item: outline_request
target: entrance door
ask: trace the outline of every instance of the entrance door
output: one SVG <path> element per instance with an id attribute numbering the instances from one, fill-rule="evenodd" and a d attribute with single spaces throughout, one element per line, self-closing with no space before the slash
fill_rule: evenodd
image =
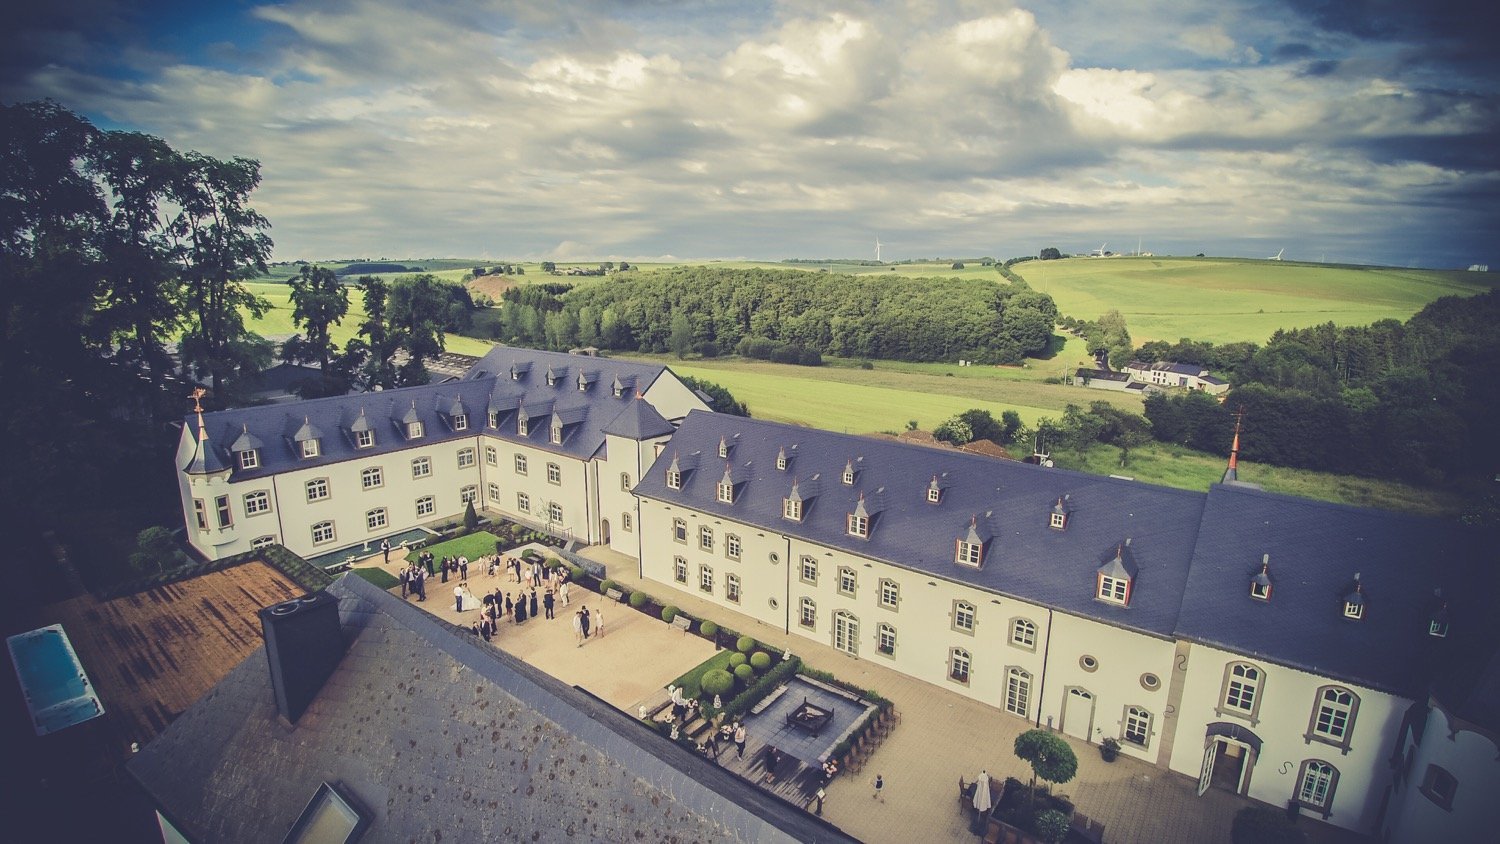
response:
<path id="1" fill-rule="evenodd" d="M 601 544 L 608 545 L 610 542 L 611 535 L 610 530 L 610 524 L 608 519 L 601 520 Z"/>
<path id="2" fill-rule="evenodd" d="M 1211 784 L 1219 742 L 1215 740 L 1208 743 L 1204 754 L 1197 791 L 1197 795 L 1201 796 L 1207 791 Z"/>
<path id="3" fill-rule="evenodd" d="M 1066 734 L 1090 742 L 1094 704 L 1094 696 L 1087 690 L 1075 687 L 1069 689 L 1065 699 L 1062 720 L 1063 730 Z"/>
<path id="4" fill-rule="evenodd" d="M 836 649 L 852 656 L 856 656 L 858 647 L 858 622 L 853 616 L 841 611 L 834 614 L 834 639 L 833 644 Z"/>
<path id="5" fill-rule="evenodd" d="M 1212 773 L 1212 787 L 1238 793 L 1246 758 L 1246 748 L 1240 744 L 1223 741 L 1217 741 L 1221 745 Z"/>

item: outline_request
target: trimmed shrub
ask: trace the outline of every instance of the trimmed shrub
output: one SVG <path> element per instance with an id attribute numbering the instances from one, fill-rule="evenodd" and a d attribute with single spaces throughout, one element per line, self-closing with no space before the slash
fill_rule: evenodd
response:
<path id="1" fill-rule="evenodd" d="M 606 593 L 612 588 L 618 588 L 618 584 L 612 580 L 606 579 L 600 583 L 599 588 L 600 595 Z"/>
<path id="2" fill-rule="evenodd" d="M 674 606 L 665 606 L 661 612 L 661 617 L 664 622 L 671 623 L 680 611 Z"/>
<path id="3" fill-rule="evenodd" d="M 755 676 L 755 671 L 749 664 L 741 664 L 734 667 L 734 676 L 748 684 L 754 680 Z"/>
<path id="4" fill-rule="evenodd" d="M 744 713 L 769 694 L 782 682 L 802 665 L 800 659 L 794 657 L 780 662 L 768 672 L 754 681 L 748 688 L 725 705 L 724 711 L 727 716 L 734 717 Z"/>
<path id="5" fill-rule="evenodd" d="M 1054 844 L 1061 841 L 1068 831 L 1069 825 L 1069 819 L 1060 811 L 1053 809 L 1047 809 L 1037 814 L 1033 820 L 1032 826 L 1034 831 L 1042 841 Z"/>
<path id="6" fill-rule="evenodd" d="M 717 624 L 712 621 L 705 620 L 700 623 L 700 634 L 706 638 L 714 638 L 718 632 L 719 628 Z"/>
<path id="7" fill-rule="evenodd" d="M 737 641 L 736 648 L 740 653 L 747 654 L 756 648 L 756 642 L 751 636 L 741 636 Z"/>
<path id="8" fill-rule="evenodd" d="M 571 581 L 576 583 L 582 580 L 586 573 L 584 569 L 578 566 L 569 566 L 569 577 Z"/>
<path id="9" fill-rule="evenodd" d="M 770 655 L 762 651 L 756 651 L 749 657 L 749 663 L 755 671 L 762 672 L 769 668 L 771 664 L 771 659 Z"/>
<path id="10" fill-rule="evenodd" d="M 631 607 L 637 609 L 641 609 L 646 606 L 650 599 L 648 595 L 642 591 L 637 591 L 630 594 L 628 600 Z"/>
<path id="11" fill-rule="evenodd" d="M 746 655 L 742 653 L 737 652 L 730 655 L 728 663 L 730 668 L 732 669 L 747 663 L 748 659 Z"/>
<path id="12" fill-rule="evenodd" d="M 730 691 L 734 685 L 734 678 L 729 672 L 719 669 L 715 669 L 705 672 L 701 677 L 700 688 L 705 695 L 722 695 Z"/>

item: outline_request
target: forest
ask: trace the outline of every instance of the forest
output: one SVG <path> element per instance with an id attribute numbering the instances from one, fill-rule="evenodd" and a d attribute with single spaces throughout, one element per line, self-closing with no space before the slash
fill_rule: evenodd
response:
<path id="1" fill-rule="evenodd" d="M 796 362 L 809 363 L 811 352 L 842 357 L 926 361 L 966 359 L 990 363 L 1013 363 L 1046 352 L 1058 314 L 1051 298 L 1020 283 L 1003 285 L 977 280 L 836 275 L 787 270 L 680 267 L 660 273 L 621 276 L 560 291 L 558 284 L 508 290 L 494 339 L 558 349 L 585 344 L 613 350 L 714 354 L 739 349 L 755 356 L 775 359 L 775 348 L 798 350 Z"/>
<path id="2" fill-rule="evenodd" d="M 1244 409 L 1241 455 L 1248 459 L 1289 466 L 1430 484 L 1493 477 L 1500 464 L 1494 412 L 1500 407 L 1500 381 L 1495 377 L 1493 356 L 1500 347 L 1500 290 L 1471 298 L 1447 297 L 1435 301 L 1404 323 L 1389 319 L 1367 326 L 1323 326 L 1276 332 L 1263 347 L 1238 342 L 1219 347 L 1186 339 L 1174 344 L 1149 344 L 1137 352 L 1144 359 L 1201 363 L 1227 375 L 1232 387 L 1223 404 L 1201 394 L 1171 394 L 1147 398 L 1146 409 L 1155 439 L 1218 452 L 1227 450 L 1235 414 Z"/>

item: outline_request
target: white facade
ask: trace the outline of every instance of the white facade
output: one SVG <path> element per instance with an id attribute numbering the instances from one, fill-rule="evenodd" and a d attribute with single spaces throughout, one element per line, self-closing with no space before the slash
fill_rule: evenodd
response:
<path id="1" fill-rule="evenodd" d="M 1420 844 L 1431 841 L 1476 842 L 1492 840 L 1500 826 L 1500 804 L 1493 785 L 1500 780 L 1500 736 L 1455 716 L 1435 700 L 1425 703 L 1425 722 L 1404 734 L 1400 767 L 1395 773 L 1389 808 L 1381 830 L 1382 840 L 1404 844 Z"/>

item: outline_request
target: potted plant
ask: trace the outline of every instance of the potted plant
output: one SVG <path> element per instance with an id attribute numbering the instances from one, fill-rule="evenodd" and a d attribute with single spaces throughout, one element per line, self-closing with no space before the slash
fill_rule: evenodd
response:
<path id="1" fill-rule="evenodd" d="M 1113 762 L 1118 757 L 1121 747 L 1120 743 L 1114 737 L 1110 737 L 1104 739 L 1100 746 L 1100 754 L 1104 761 L 1109 762 Z"/>

